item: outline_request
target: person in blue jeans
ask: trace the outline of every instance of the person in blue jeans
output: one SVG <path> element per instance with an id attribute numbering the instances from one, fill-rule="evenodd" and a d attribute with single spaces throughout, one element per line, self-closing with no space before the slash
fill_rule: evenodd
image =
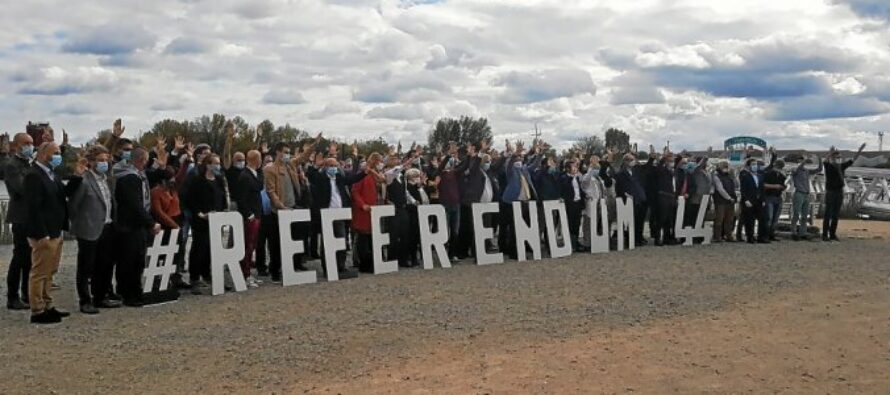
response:
<path id="1" fill-rule="evenodd" d="M 809 221 L 810 207 L 811 181 L 811 177 L 823 171 L 823 162 L 817 157 L 802 161 L 791 175 L 794 188 L 794 193 L 792 203 L 792 215 L 791 219 L 792 235 L 793 240 L 807 239 L 807 229 Z M 807 169 L 806 166 L 817 162 L 819 166 L 815 169 Z"/>

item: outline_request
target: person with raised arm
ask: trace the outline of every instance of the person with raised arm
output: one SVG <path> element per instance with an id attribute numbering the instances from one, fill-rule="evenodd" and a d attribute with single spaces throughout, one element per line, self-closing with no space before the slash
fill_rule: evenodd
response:
<path id="1" fill-rule="evenodd" d="M 844 201 L 845 173 L 848 168 L 859 158 L 866 145 L 864 142 L 859 148 L 853 158 L 846 161 L 842 161 L 840 153 L 833 145 L 830 150 L 828 159 L 823 164 L 825 175 L 825 204 L 822 232 L 822 237 L 823 241 L 840 241 L 836 234 L 841 209 Z"/>
<path id="2" fill-rule="evenodd" d="M 802 160 L 800 164 L 793 170 L 791 176 L 794 189 L 794 194 L 792 200 L 792 215 L 791 219 L 792 239 L 796 241 L 809 238 L 807 230 L 809 221 L 810 209 L 811 181 L 813 176 L 823 171 L 823 161 L 814 155 L 812 158 Z M 818 163 L 817 169 L 809 169 L 805 166 Z"/>

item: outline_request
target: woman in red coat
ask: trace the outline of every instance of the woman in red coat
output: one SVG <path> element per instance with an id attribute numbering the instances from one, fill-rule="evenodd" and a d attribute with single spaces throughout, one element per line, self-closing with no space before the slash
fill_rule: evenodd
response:
<path id="1" fill-rule="evenodd" d="M 356 253 L 359 265 L 359 271 L 367 273 L 373 273 L 373 260 L 371 248 L 371 207 L 379 203 L 379 193 L 383 178 L 381 172 L 383 165 L 382 156 L 378 153 L 372 153 L 368 158 L 365 171 L 366 175 L 362 180 L 354 184 L 352 188 L 352 227 L 356 235 Z"/>

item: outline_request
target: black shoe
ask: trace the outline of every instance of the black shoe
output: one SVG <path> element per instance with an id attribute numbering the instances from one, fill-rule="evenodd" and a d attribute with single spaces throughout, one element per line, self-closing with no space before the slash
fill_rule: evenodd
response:
<path id="1" fill-rule="evenodd" d="M 654 245 L 659 247 L 664 246 L 664 243 L 660 240 L 656 240 L 654 244 Z"/>
<path id="2" fill-rule="evenodd" d="M 259 269 L 257 275 L 259 277 L 268 277 L 269 275 L 269 273 L 267 269 Z"/>
<path id="3" fill-rule="evenodd" d="M 795 241 L 800 241 L 801 239 L 801 237 L 799 235 L 795 234 L 794 233 L 791 237 L 792 240 Z"/>
<path id="4" fill-rule="evenodd" d="M 295 267 L 295 271 L 306 271 L 310 270 L 305 265 L 301 264 L 298 264 L 293 267 Z"/>
<path id="5" fill-rule="evenodd" d="M 749 244 L 755 244 L 755 240 L 753 239 L 748 239 L 747 242 Z"/>
<path id="6" fill-rule="evenodd" d="M 30 320 L 31 323 L 36 324 L 47 324 L 60 323 L 62 318 L 55 314 L 54 314 L 47 310 L 41 313 L 37 314 L 32 314 Z"/>
<path id="7" fill-rule="evenodd" d="M 57 315 L 61 318 L 66 318 L 70 316 L 69 312 L 63 310 L 59 310 L 54 307 L 50 307 L 52 308 L 47 309 L 47 312 Z"/>
<path id="8" fill-rule="evenodd" d="M 123 299 L 120 295 L 112 292 L 107 295 L 107 297 L 108 299 L 118 301 L 122 301 Z"/>
<path id="9" fill-rule="evenodd" d="M 126 299 L 124 300 L 123 301 L 123 305 L 129 307 L 140 307 L 144 306 L 144 302 L 142 300 L 138 299 Z"/>
<path id="10" fill-rule="evenodd" d="M 25 310 L 30 309 L 30 306 L 18 298 L 13 298 L 15 299 L 10 299 L 7 304 L 7 308 L 10 310 Z"/>
<path id="11" fill-rule="evenodd" d="M 827 235 L 823 235 L 822 237 L 822 241 L 826 242 L 830 241 L 829 237 Z"/>
<path id="12" fill-rule="evenodd" d="M 829 237 L 829 240 L 832 241 L 838 242 L 841 240 L 835 235 L 833 235 Z"/>
<path id="13" fill-rule="evenodd" d="M 761 244 L 771 244 L 771 241 L 767 239 L 760 239 L 756 241 L 758 242 L 756 243 Z"/>
<path id="14" fill-rule="evenodd" d="M 122 304 L 121 303 L 120 301 L 116 301 L 108 299 L 105 299 L 98 302 L 94 303 L 94 307 L 103 308 L 120 308 Z"/>
<path id="15" fill-rule="evenodd" d="M 94 315 L 99 313 L 99 311 L 94 305 L 90 303 L 80 304 L 80 309 L 81 313 L 89 315 Z"/>

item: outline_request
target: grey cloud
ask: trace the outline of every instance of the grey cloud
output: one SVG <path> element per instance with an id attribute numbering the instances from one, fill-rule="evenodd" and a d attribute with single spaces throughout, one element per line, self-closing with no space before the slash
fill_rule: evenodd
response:
<path id="1" fill-rule="evenodd" d="M 108 25 L 92 28 L 84 28 L 74 32 L 62 48 L 66 52 L 102 55 L 113 55 L 130 53 L 140 48 L 152 47 L 156 41 L 155 35 L 138 25 L 119 23 L 121 24 Z"/>
<path id="2" fill-rule="evenodd" d="M 890 20 L 890 4 L 885 0 L 836 0 L 835 4 L 846 4 L 851 10 L 860 15 L 866 17 L 886 20 Z"/>
<path id="3" fill-rule="evenodd" d="M 306 102 L 301 92 L 290 89 L 272 89 L 264 95 L 262 100 L 265 104 L 288 105 L 302 104 Z"/>
<path id="4" fill-rule="evenodd" d="M 823 96 L 807 96 L 789 99 L 776 103 L 768 110 L 767 115 L 769 119 L 781 121 L 813 120 L 839 118 L 855 118 L 882 114 L 890 112 L 890 104 L 873 99 L 863 98 L 852 96 L 844 96 L 827 95 Z"/>
<path id="5" fill-rule="evenodd" d="M 206 52 L 211 48 L 210 44 L 200 39 L 187 37 L 178 37 L 170 42 L 165 48 L 164 52 L 168 54 L 198 54 Z"/>
<path id="6" fill-rule="evenodd" d="M 501 101 L 513 104 L 530 103 L 550 100 L 562 97 L 569 97 L 583 93 L 596 94 L 596 88 L 589 73 L 583 70 L 571 69 L 552 69 L 533 72 L 510 72 L 496 79 L 491 83 L 495 86 L 502 86 L 506 88 L 504 92 L 500 97 Z"/>
<path id="7" fill-rule="evenodd" d="M 49 67 L 25 75 L 18 93 L 24 95 L 38 95 L 59 96 L 92 92 L 102 92 L 112 90 L 119 81 L 118 77 L 109 70 L 98 67 L 82 67 L 70 70 L 54 67 Z"/>
<path id="8" fill-rule="evenodd" d="M 424 109 L 416 105 L 394 105 L 392 106 L 384 106 L 376 107 L 368 111 L 366 115 L 367 118 L 378 119 L 407 120 L 423 119 L 425 115 Z"/>

